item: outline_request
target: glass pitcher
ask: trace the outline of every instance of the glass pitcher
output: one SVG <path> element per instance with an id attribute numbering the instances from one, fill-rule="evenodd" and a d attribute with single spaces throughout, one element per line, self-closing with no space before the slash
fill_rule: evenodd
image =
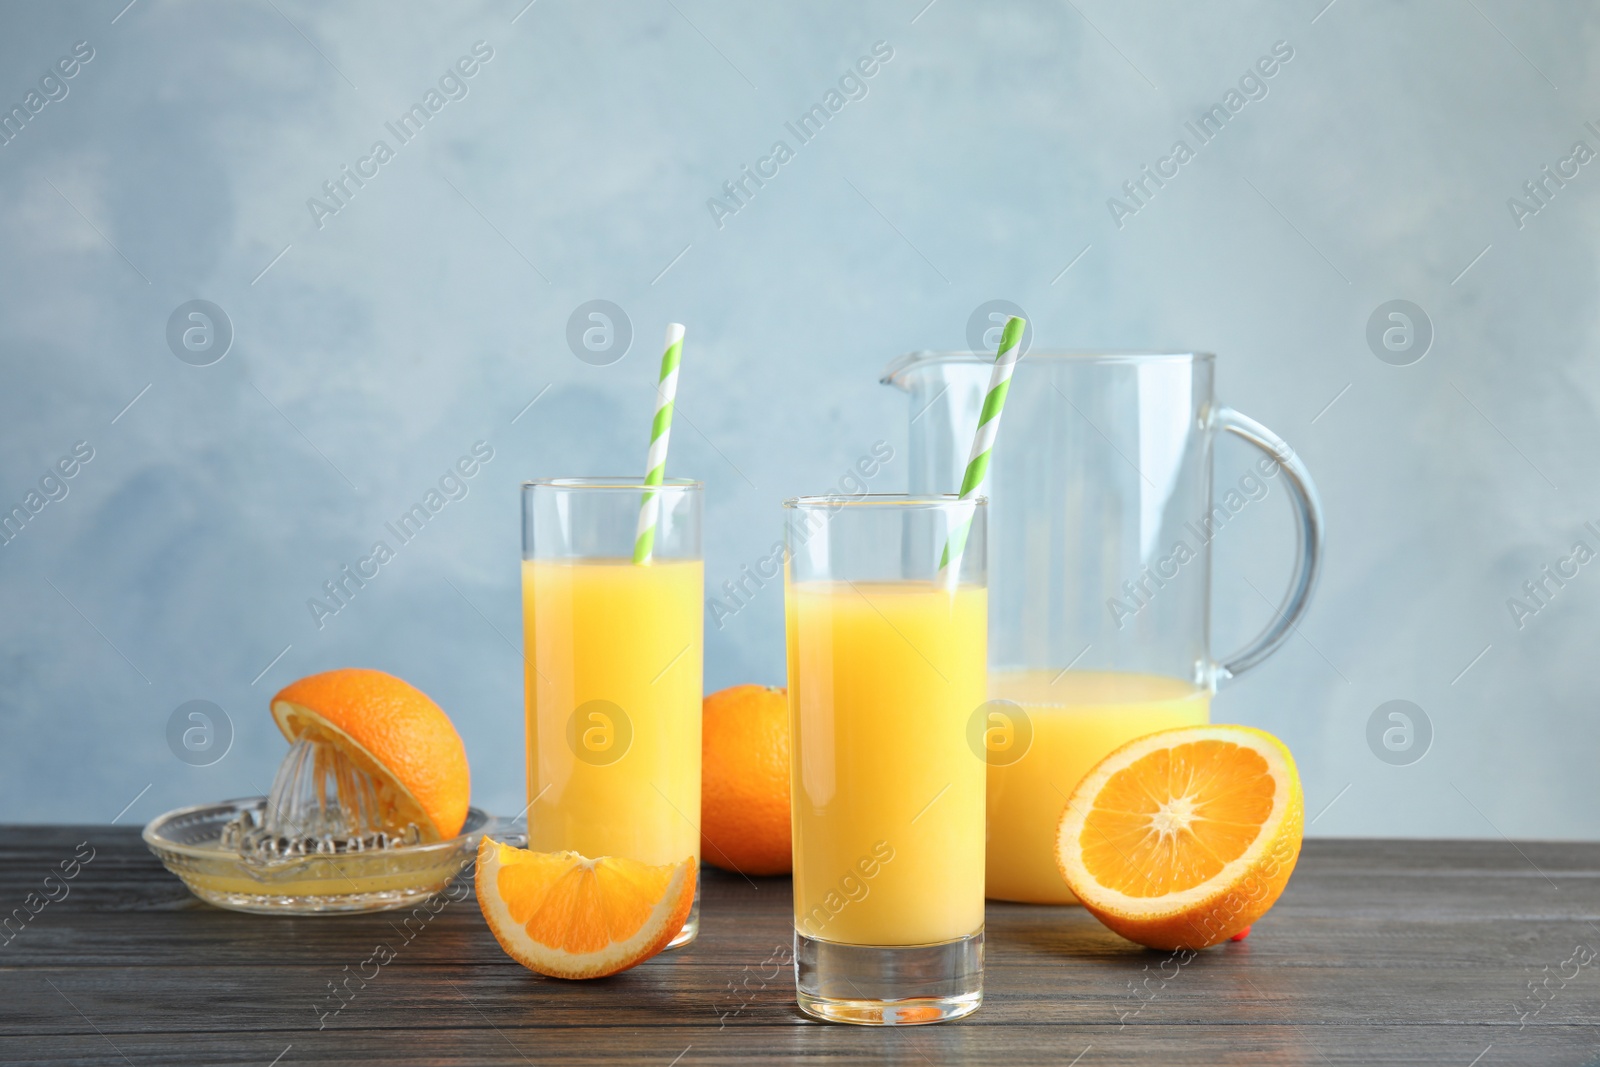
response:
<path id="1" fill-rule="evenodd" d="M 1319 571 L 1322 536 L 1321 507 L 1308 471 L 1284 441 L 1264 426 L 1213 400 L 1214 358 L 1210 353 L 1028 353 L 1016 366 L 984 492 L 989 496 L 989 703 L 977 719 L 989 765 L 986 891 L 990 898 L 1041 903 L 1074 903 L 1055 866 L 1055 831 L 1068 797 L 1086 772 L 1120 745 L 1157 730 L 1206 722 L 1215 686 L 1262 661 L 1284 641 L 1307 605 Z M 1266 629 L 1242 651 L 1218 659 L 1210 650 L 1211 539 L 1246 506 L 1268 495 L 1274 482 L 1287 488 L 1297 522 L 1297 561 L 1289 589 Z M 894 361 L 880 380 L 910 394 L 909 491 L 914 494 L 957 492 L 992 368 L 993 354 L 916 352 Z M 1212 491 L 1212 449 L 1216 433 L 1229 432 L 1259 448 L 1263 456 L 1217 500 Z"/>

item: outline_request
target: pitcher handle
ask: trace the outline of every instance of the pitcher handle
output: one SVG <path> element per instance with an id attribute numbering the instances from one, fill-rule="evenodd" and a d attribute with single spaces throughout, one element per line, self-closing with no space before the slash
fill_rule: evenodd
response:
<path id="1" fill-rule="evenodd" d="M 1306 609 L 1320 573 L 1324 531 L 1320 499 L 1308 470 L 1285 441 L 1265 426 L 1231 408 L 1224 406 L 1214 410 L 1213 425 L 1250 443 L 1268 455 L 1287 477 L 1297 526 L 1295 573 L 1281 606 L 1275 608 L 1276 618 L 1244 649 L 1220 661 L 1215 668 L 1219 681 L 1231 678 L 1260 663 L 1284 642 Z"/>

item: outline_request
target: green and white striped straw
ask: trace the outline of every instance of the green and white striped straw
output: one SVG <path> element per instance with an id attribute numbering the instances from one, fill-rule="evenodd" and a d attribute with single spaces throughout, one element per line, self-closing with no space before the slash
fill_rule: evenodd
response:
<path id="1" fill-rule="evenodd" d="M 651 563 L 660 504 L 658 488 L 663 483 L 682 345 L 685 329 L 682 324 L 670 323 L 667 328 L 657 388 L 657 398 L 647 461 L 647 471 L 637 527 L 633 558 L 635 564 Z"/>
<path id="2" fill-rule="evenodd" d="M 974 440 L 959 492 L 960 500 L 967 500 L 978 494 L 985 480 L 1014 366 L 1021 355 L 1020 344 L 1026 324 L 1022 318 L 1012 315 L 1005 324 L 981 412 Z M 950 530 L 940 563 L 940 576 L 950 588 L 955 586 L 972 519 L 970 512 Z"/>

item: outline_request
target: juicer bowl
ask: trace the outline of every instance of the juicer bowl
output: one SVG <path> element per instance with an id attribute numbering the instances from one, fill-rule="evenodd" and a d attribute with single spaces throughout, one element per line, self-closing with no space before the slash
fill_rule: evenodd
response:
<path id="1" fill-rule="evenodd" d="M 223 828 L 242 813 L 263 810 L 268 799 L 257 796 L 180 808 L 155 818 L 144 829 L 142 837 L 150 850 L 202 900 L 227 909 L 264 914 L 315 914 L 372 912 L 407 907 L 441 892 L 474 858 L 481 838 L 488 833 L 508 843 L 526 842 L 519 824 L 471 807 L 461 833 L 450 840 L 361 851 L 306 855 L 286 860 L 266 862 L 220 846 Z"/>

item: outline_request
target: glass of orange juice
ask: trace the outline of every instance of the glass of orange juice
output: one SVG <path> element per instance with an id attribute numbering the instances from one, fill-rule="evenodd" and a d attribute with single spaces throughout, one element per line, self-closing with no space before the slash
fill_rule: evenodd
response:
<path id="1" fill-rule="evenodd" d="M 791 789 L 797 998 L 803 1011 L 826 1020 L 880 1025 L 936 1022 L 969 1014 L 982 1003 L 986 762 L 983 749 L 969 744 L 969 726 L 986 701 L 985 501 L 947 496 L 870 496 L 804 497 L 786 501 L 786 630 L 792 737 Z M 968 530 L 964 550 L 940 567 L 952 532 Z"/>
<path id="2" fill-rule="evenodd" d="M 623 857 L 658 866 L 699 857 L 703 640 L 702 484 L 673 478 L 657 489 L 660 508 L 650 562 L 633 563 L 633 548 L 644 484 L 640 478 L 540 479 L 523 484 L 523 595 L 529 848 L 538 851 L 575 851 L 586 857 Z M 694 908 L 669 948 L 686 944 L 697 935 L 698 893 Z"/>

